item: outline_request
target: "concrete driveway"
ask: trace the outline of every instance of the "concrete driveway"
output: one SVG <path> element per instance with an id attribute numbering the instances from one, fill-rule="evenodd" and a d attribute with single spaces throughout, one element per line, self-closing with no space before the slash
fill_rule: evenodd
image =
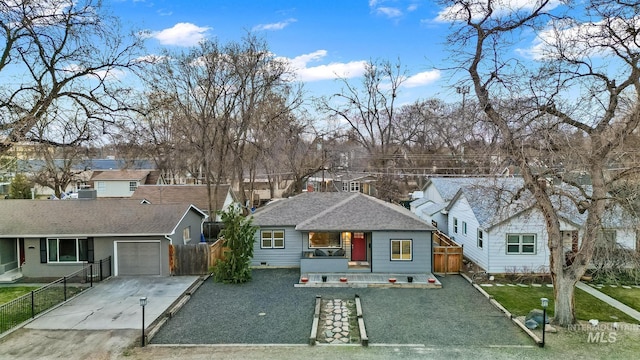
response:
<path id="1" fill-rule="evenodd" d="M 165 311 L 190 287 L 197 281 L 198 277 L 194 276 L 179 276 L 175 277 L 115 277 L 96 284 L 91 288 L 59 307 L 39 317 L 24 327 L 28 329 L 51 330 L 98 330 L 141 329 L 142 309 L 139 303 L 140 297 L 146 296 L 148 300 L 145 310 L 145 328 L 154 321 Z"/>

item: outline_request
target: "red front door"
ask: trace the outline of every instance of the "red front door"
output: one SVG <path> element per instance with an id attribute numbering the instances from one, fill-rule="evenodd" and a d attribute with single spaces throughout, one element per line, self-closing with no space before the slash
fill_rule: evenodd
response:
<path id="1" fill-rule="evenodd" d="M 23 267 L 22 266 L 25 262 L 25 257 L 24 240 L 25 239 L 21 238 L 18 240 L 19 246 L 19 267 Z"/>
<path id="2" fill-rule="evenodd" d="M 366 261 L 367 259 L 366 246 L 366 242 L 365 238 L 364 233 L 354 233 L 352 239 L 352 244 L 351 261 Z"/>

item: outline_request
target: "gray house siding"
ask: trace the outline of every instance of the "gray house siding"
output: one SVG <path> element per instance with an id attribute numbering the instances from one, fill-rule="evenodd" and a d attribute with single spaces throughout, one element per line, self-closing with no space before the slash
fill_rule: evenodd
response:
<path id="1" fill-rule="evenodd" d="M 60 263 L 40 263 L 40 238 L 27 238 L 25 241 L 25 263 L 22 268 L 23 277 L 62 277 L 81 269 L 87 262 Z M 116 263 L 114 257 L 115 245 L 115 241 L 132 241 L 136 242 L 153 241 L 160 241 L 161 258 L 160 261 L 162 276 L 169 276 L 169 252 L 168 248 L 169 242 L 166 238 L 162 237 L 95 237 L 94 240 L 94 266 L 97 266 L 99 260 L 112 256 L 111 267 L 112 274 L 115 274 L 115 269 Z"/>
<path id="2" fill-rule="evenodd" d="M 183 234 L 183 230 L 188 227 L 190 228 L 190 239 L 186 243 L 189 244 L 195 244 L 199 243 L 201 239 L 202 227 L 202 219 L 198 213 L 190 209 L 180 223 L 176 226 L 175 233 L 171 237 L 173 245 L 179 245 L 184 244 Z"/>
<path id="3" fill-rule="evenodd" d="M 13 238 L 9 239 L 0 239 L 0 275 L 7 271 L 14 269 L 18 267 L 17 252 L 17 239 Z"/>
<path id="4" fill-rule="evenodd" d="M 295 230 L 294 227 L 279 227 L 262 227 L 256 232 L 254 246 L 254 254 L 251 265 L 256 266 L 264 265 L 271 266 L 294 267 L 299 267 L 303 249 L 303 234 Z M 262 249 L 260 242 L 261 230 L 285 230 L 285 236 L 284 249 L 278 248 Z"/>
<path id="5" fill-rule="evenodd" d="M 431 231 L 423 231 L 419 232 L 415 231 L 392 231 L 385 232 L 379 231 L 372 233 L 371 255 L 372 257 L 372 272 L 377 273 L 423 273 L 432 271 L 432 256 L 431 235 Z M 391 240 L 412 240 L 412 261 L 405 261 L 391 260 Z"/>

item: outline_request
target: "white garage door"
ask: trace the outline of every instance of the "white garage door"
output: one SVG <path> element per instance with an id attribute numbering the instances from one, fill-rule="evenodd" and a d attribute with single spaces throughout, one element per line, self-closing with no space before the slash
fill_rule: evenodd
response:
<path id="1" fill-rule="evenodd" d="M 161 259 L 160 242 L 117 242 L 117 276 L 138 275 L 161 275 Z"/>

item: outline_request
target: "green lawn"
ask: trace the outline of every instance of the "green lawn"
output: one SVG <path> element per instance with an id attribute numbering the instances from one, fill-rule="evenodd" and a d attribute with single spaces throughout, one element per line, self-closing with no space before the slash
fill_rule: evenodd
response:
<path id="1" fill-rule="evenodd" d="M 8 302 L 28 293 L 31 291 L 35 290 L 39 287 L 23 286 L 15 287 L 0 287 L 0 305 Z"/>
<path id="2" fill-rule="evenodd" d="M 549 306 L 548 308 L 549 316 L 552 317 L 554 312 L 553 289 L 545 286 L 541 287 L 519 287 L 503 286 L 501 287 L 493 286 L 491 287 L 482 287 L 485 291 L 491 295 L 510 312 L 515 316 L 525 316 L 531 309 L 541 309 L 540 298 L 545 297 L 549 299 Z M 582 320 L 597 319 L 601 321 L 620 321 L 630 323 L 636 323 L 637 321 L 631 317 L 579 289 L 575 289 L 575 298 L 576 316 L 578 320 Z"/>
<path id="3" fill-rule="evenodd" d="M 620 287 L 615 287 L 605 286 L 597 289 L 605 294 L 610 296 L 630 307 L 634 308 L 636 310 L 640 311 L 640 289 L 637 288 L 627 289 Z"/>

